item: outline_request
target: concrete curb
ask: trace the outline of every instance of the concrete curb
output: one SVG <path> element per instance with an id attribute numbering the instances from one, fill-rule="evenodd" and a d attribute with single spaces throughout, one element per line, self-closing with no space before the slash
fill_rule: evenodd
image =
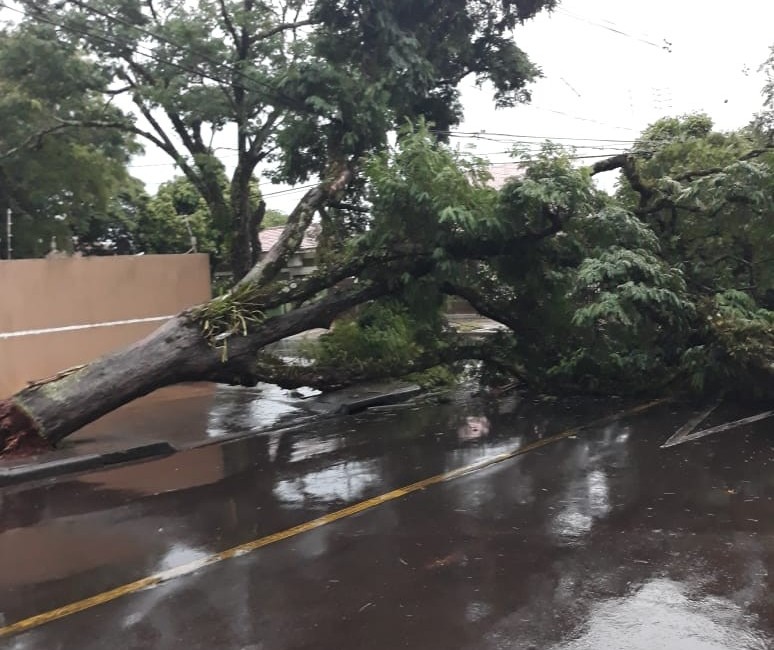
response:
<path id="1" fill-rule="evenodd" d="M 175 453 L 176 449 L 167 442 L 156 442 L 114 451 L 77 456 L 73 456 L 36 463 L 23 464 L 8 468 L 0 468 L 0 487 L 67 474 L 98 469 L 117 464 L 162 457 Z"/>
<path id="2" fill-rule="evenodd" d="M 393 405 L 405 401 L 422 393 L 423 389 L 415 385 L 411 385 L 386 393 L 354 398 L 341 403 L 341 404 L 334 412 L 338 414 L 353 414 L 367 409 L 371 407 Z"/>

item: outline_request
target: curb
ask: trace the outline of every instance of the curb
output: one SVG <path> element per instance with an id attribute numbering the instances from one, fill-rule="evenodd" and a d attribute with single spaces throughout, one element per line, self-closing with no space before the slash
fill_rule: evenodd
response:
<path id="1" fill-rule="evenodd" d="M 421 387 L 415 385 L 411 385 L 406 387 L 386 393 L 375 394 L 373 395 L 350 399 L 342 403 L 333 413 L 346 415 L 357 413 L 365 410 L 371 407 L 392 405 L 403 402 L 424 392 Z"/>
<path id="2" fill-rule="evenodd" d="M 52 477 L 60 475 L 98 469 L 111 465 L 166 456 L 173 453 L 177 450 L 167 442 L 154 442 L 126 449 L 98 454 L 91 454 L 48 461 L 40 463 L 16 466 L 6 469 L 0 469 L 0 487 L 4 487 L 18 483 Z"/>

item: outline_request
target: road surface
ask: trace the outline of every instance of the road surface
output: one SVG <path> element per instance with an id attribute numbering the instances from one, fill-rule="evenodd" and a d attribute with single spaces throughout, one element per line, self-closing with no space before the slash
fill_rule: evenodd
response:
<path id="1" fill-rule="evenodd" d="M 613 400 L 534 403 L 510 399 L 497 402 L 465 399 L 453 404 L 387 409 L 323 422 L 310 430 L 268 433 L 191 450 L 161 460 L 5 488 L 0 493 L 0 647 L 12 650 L 167 649 L 184 650 L 397 649 L 633 649 L 738 650 L 774 648 L 774 503 L 774 442 L 770 419 L 665 450 L 660 445 L 699 409 L 665 403 L 577 431 L 572 428 L 636 405 Z M 715 425 L 750 413 L 727 405 L 712 413 Z"/>

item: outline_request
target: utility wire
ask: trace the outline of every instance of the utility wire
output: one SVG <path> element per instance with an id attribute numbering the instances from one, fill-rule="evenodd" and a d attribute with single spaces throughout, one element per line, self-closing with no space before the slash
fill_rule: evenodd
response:
<path id="1" fill-rule="evenodd" d="M 451 130 L 446 131 L 432 130 L 433 133 L 455 137 L 463 137 L 482 138 L 486 137 L 499 138 L 506 138 L 518 140 L 522 139 L 535 140 L 546 140 L 557 141 L 562 140 L 567 141 L 590 142 L 599 143 L 603 142 L 612 143 L 635 143 L 640 140 L 603 138 L 586 138 L 555 136 L 544 136 L 491 132 L 485 131 L 471 132 Z"/>
<path id="2" fill-rule="evenodd" d="M 556 11 L 561 14 L 571 18 L 600 28 L 637 41 L 667 52 L 671 52 L 671 43 L 665 39 L 662 44 L 655 43 L 654 41 L 634 35 L 623 30 L 590 20 L 586 18 L 572 13 L 564 9 L 559 8 Z"/>
<path id="3" fill-rule="evenodd" d="M 636 131 L 636 129 L 615 125 L 590 118 L 583 117 L 571 114 L 564 111 L 539 106 L 532 104 L 524 104 L 526 108 L 548 112 L 569 118 L 573 120 L 587 122 L 620 130 L 629 131 Z"/>

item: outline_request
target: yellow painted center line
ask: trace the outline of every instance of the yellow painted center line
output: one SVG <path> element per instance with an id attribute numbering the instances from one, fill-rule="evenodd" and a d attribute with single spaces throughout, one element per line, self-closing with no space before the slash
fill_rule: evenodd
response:
<path id="1" fill-rule="evenodd" d="M 647 410 L 667 401 L 667 399 L 658 399 L 559 433 L 511 451 L 485 458 L 478 462 L 441 474 L 430 477 L 355 504 L 293 527 L 228 549 L 188 563 L 154 574 L 95 595 L 21 620 L 0 628 L 0 638 L 19 633 L 160 584 L 175 578 L 191 574 L 205 567 L 252 552 L 256 550 L 365 511 L 390 501 L 401 498 L 434 485 L 464 476 L 567 438 L 587 429 L 604 425 Z"/>

